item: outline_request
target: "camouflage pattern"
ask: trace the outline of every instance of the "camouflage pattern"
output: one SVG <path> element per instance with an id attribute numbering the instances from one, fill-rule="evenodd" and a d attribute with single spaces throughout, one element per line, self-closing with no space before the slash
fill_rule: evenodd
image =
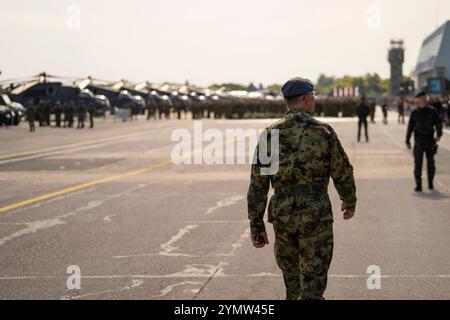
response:
<path id="1" fill-rule="evenodd" d="M 301 219 L 297 225 L 274 225 L 275 237 L 274 251 L 277 264 L 282 271 L 286 290 L 286 300 L 296 300 L 300 298 L 304 300 L 309 300 L 322 299 L 325 290 L 327 285 L 327 274 L 332 259 L 333 247 L 333 230 L 331 222 L 319 222 L 313 217 L 314 213 L 308 214 L 302 212 L 303 219 Z"/>
<path id="2" fill-rule="evenodd" d="M 266 129 L 270 151 L 270 133 L 272 129 L 279 129 L 279 171 L 273 175 L 263 175 L 259 172 L 263 166 L 258 162 L 252 165 L 251 181 L 247 196 L 249 217 L 252 235 L 266 230 L 263 219 L 267 203 L 267 195 L 270 185 L 276 190 L 268 205 L 268 221 L 274 225 L 275 235 L 275 254 L 278 265 L 282 271 L 286 287 L 287 299 L 307 298 L 321 298 L 326 286 L 328 268 L 331 261 L 333 245 L 333 233 L 332 229 L 333 217 L 331 203 L 327 192 L 330 176 L 342 200 L 342 209 L 356 207 L 356 191 L 352 166 L 333 129 L 329 125 L 316 120 L 308 112 L 301 110 L 289 110 L 282 119 Z"/>

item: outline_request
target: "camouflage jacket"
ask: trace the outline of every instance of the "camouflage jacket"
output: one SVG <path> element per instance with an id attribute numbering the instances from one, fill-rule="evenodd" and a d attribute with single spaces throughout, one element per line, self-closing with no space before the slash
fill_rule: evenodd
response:
<path id="1" fill-rule="evenodd" d="M 330 125 L 315 120 L 308 112 L 300 110 L 289 110 L 283 118 L 266 129 L 268 145 L 267 149 L 270 150 L 271 138 L 273 129 L 278 129 L 279 137 L 279 145 L 275 150 L 279 153 L 279 164 L 277 173 L 266 175 L 262 174 L 261 169 L 268 166 L 262 165 L 260 161 L 254 161 L 251 171 L 251 181 L 247 195 L 248 213 L 252 233 L 265 231 L 263 219 L 267 203 L 267 195 L 270 185 L 276 190 L 270 201 L 268 209 L 268 222 L 275 224 L 291 224 L 302 218 L 305 214 L 319 221 L 333 221 L 331 204 L 327 193 L 329 178 L 331 177 L 342 201 L 342 209 L 355 207 L 357 199 L 352 166 L 335 132 Z M 257 146 L 255 157 L 259 156 Z"/>

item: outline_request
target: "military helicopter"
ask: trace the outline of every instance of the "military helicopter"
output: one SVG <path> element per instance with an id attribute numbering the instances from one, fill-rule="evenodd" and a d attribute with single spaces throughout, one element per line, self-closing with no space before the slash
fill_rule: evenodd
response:
<path id="1" fill-rule="evenodd" d="M 1 124 L 8 125 L 19 125 L 22 118 L 25 114 L 26 110 L 21 103 L 11 101 L 11 100 L 7 94 L 4 93 L 0 95 L 0 104 L 1 108 L 0 113 L 1 113 L 0 117 L 3 118 L 0 120 Z"/>
<path id="2" fill-rule="evenodd" d="M 15 79 L 3 80 L 2 83 L 10 81 L 9 87 L 6 89 L 9 97 L 15 102 L 21 103 L 26 106 L 32 104 L 36 104 L 40 101 L 48 101 L 52 106 L 58 101 L 62 103 L 72 101 L 76 104 L 83 100 L 86 104 L 93 103 L 96 108 L 96 115 L 104 115 L 109 108 L 109 101 L 103 96 L 97 96 L 88 90 L 81 87 L 77 83 L 77 79 L 66 77 L 61 77 L 47 74 L 44 72 L 34 76 L 26 78 L 22 78 L 18 81 Z M 63 84 L 68 82 L 71 84 Z"/>
<path id="3" fill-rule="evenodd" d="M 101 95 L 109 100 L 111 110 L 111 114 L 114 114 L 116 109 L 129 108 L 139 113 L 145 113 L 145 100 L 148 95 L 143 92 L 114 83 L 104 80 L 88 77 L 83 84 L 84 88 L 85 88 L 91 91 L 96 95 Z M 123 83 L 122 79 L 119 83 Z"/>

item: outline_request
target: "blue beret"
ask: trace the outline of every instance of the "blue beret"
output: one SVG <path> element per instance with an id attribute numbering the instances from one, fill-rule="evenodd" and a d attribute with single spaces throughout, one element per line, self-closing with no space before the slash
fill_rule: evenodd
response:
<path id="1" fill-rule="evenodd" d="M 418 98 L 424 96 L 426 96 L 426 92 L 422 91 L 421 91 L 417 93 L 416 96 Z"/>
<path id="2" fill-rule="evenodd" d="M 281 89 L 281 92 L 284 98 L 288 100 L 295 98 L 314 91 L 314 86 L 312 82 L 310 80 L 298 77 L 291 79 L 284 84 Z"/>

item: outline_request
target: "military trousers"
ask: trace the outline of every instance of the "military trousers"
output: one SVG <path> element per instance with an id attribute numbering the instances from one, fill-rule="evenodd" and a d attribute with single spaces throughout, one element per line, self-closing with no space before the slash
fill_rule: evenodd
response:
<path id="1" fill-rule="evenodd" d="M 430 142 L 426 144 L 422 143 L 415 143 L 413 152 L 414 154 L 415 169 L 414 170 L 415 179 L 417 184 L 421 184 L 422 172 L 424 154 L 426 155 L 427 163 L 427 169 L 428 181 L 432 184 L 436 169 L 435 166 L 435 162 L 434 157 L 435 153 L 434 148 L 434 144 Z"/>
<path id="2" fill-rule="evenodd" d="M 334 244 L 333 239 L 333 225 L 332 221 L 325 221 L 312 224 L 298 225 L 294 224 L 286 225 L 274 224 L 275 237 L 274 250 L 276 262 L 282 272 L 286 291 L 286 300 L 318 300 L 322 299 L 327 285 L 328 270 L 332 259 L 333 249 Z"/>
<path id="3" fill-rule="evenodd" d="M 357 138 L 358 142 L 360 141 L 361 133 L 361 127 L 364 126 L 365 136 L 365 138 L 367 142 L 369 141 L 368 130 L 368 124 L 367 119 L 363 118 L 359 118 L 358 123 L 358 133 Z"/>
<path id="4" fill-rule="evenodd" d="M 35 131 L 35 125 L 34 120 L 29 119 L 28 121 L 29 125 L 29 131 L 31 132 Z"/>

